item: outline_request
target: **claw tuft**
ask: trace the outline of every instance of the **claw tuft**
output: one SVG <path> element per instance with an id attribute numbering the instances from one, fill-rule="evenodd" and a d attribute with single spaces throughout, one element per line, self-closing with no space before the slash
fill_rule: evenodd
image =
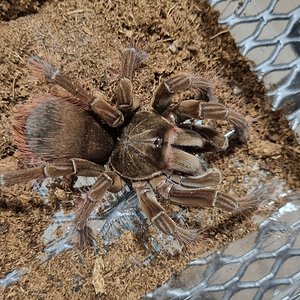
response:
<path id="1" fill-rule="evenodd" d="M 247 142 L 248 138 L 248 129 L 249 125 L 245 117 L 238 113 L 234 111 L 230 110 L 227 117 L 228 121 L 232 123 L 236 132 L 240 138 L 242 142 Z"/>
<path id="2" fill-rule="evenodd" d="M 176 226 L 174 236 L 178 242 L 185 245 L 186 246 L 195 243 L 199 237 L 199 234 L 197 230 L 190 229 L 186 228 L 181 228 L 183 227 Z"/>
<path id="3" fill-rule="evenodd" d="M 73 243 L 75 247 L 81 250 L 82 250 L 94 245 L 94 236 L 92 230 L 89 226 L 85 226 L 81 229 L 75 228 L 72 235 L 71 239 L 72 245 Z"/>
<path id="4" fill-rule="evenodd" d="M 59 69 L 58 69 L 47 59 L 42 58 L 38 56 L 31 56 L 29 60 L 29 63 L 31 67 L 33 72 L 37 77 L 41 77 L 46 79 L 46 81 L 51 82 L 55 81 L 55 77 L 59 74 Z"/>

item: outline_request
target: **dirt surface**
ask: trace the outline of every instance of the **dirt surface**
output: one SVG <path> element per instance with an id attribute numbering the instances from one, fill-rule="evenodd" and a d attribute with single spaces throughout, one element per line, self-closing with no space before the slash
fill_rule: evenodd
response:
<path id="1" fill-rule="evenodd" d="M 13 0 L 15 1 L 7 0 L 2 0 L 0 4 L 0 20 L 4 20 L 6 21 L 10 20 L 15 19 L 18 17 L 23 16 L 34 13 L 36 13 L 41 5 L 46 0 Z"/>
<path id="2" fill-rule="evenodd" d="M 249 68 L 249 64 L 239 53 L 231 36 L 217 25 L 218 14 L 204 1 L 91 1 L 67 0 L 46 2 L 35 14 L 8 21 L 0 21 L 0 109 L 1 113 L 0 136 L 0 169 L 8 170 L 22 166 L 21 156 L 16 150 L 11 137 L 11 117 L 16 110 L 17 104 L 22 103 L 31 95 L 49 90 L 47 86 L 32 76 L 28 71 L 27 60 L 30 54 L 38 53 L 50 56 L 55 61 L 72 77 L 77 78 L 87 89 L 104 91 L 111 96 L 111 87 L 118 65 L 119 49 L 127 45 L 132 38 L 139 39 L 141 46 L 150 54 L 146 65 L 134 80 L 135 94 L 144 105 L 150 102 L 152 93 L 160 79 L 182 72 L 200 73 L 212 80 L 216 94 L 222 102 L 248 116 L 251 122 L 248 145 L 233 141 L 226 152 L 205 155 L 211 166 L 221 169 L 224 178 L 221 189 L 242 196 L 252 188 L 276 178 L 282 182 L 285 189 L 299 189 L 299 147 L 281 111 L 271 112 L 269 101 L 264 95 L 264 88 Z M 103 252 L 99 240 L 96 250 L 92 248 L 82 251 L 71 249 L 42 264 L 41 257 L 45 246 L 41 237 L 59 206 L 69 211 L 74 207 L 73 192 L 67 181 L 57 182 L 62 193 L 57 193 L 57 187 L 52 190 L 50 203 L 45 204 L 39 195 L 32 191 L 30 184 L 1 188 L 0 201 L 0 279 L 14 269 L 26 268 L 27 272 L 16 284 L 0 289 L 0 299 L 136 299 L 163 283 L 175 272 L 180 271 L 188 261 L 208 251 L 217 249 L 257 228 L 248 215 L 229 215 L 215 209 L 207 210 L 191 209 L 184 212 L 185 220 L 189 226 L 203 229 L 203 238 L 198 244 L 174 255 L 165 251 L 148 264 L 142 263 L 150 255 L 138 236 L 127 233 L 111 245 L 108 252 Z M 13 10 L 0 18 L 7 20 L 23 14 Z M 278 204 L 260 209 L 260 214 L 265 215 Z M 23 5 L 34 6 L 41 1 L 23 0 Z M 179 209 L 170 205 L 169 210 Z"/>

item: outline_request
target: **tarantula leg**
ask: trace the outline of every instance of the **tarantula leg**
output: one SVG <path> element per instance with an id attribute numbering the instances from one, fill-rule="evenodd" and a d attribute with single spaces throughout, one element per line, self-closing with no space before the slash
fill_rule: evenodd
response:
<path id="1" fill-rule="evenodd" d="M 91 102 L 94 97 L 89 94 L 85 89 L 78 84 L 74 83 L 71 79 L 55 66 L 48 60 L 42 58 L 38 56 L 32 56 L 29 60 L 30 66 L 33 72 L 36 76 L 45 80 L 49 83 L 57 84 L 77 98 L 81 100 L 83 104 Z"/>
<path id="2" fill-rule="evenodd" d="M 162 81 L 154 93 L 154 97 L 152 102 L 152 106 L 157 112 L 161 114 L 168 109 L 172 101 L 172 97 L 175 93 L 189 89 L 194 89 L 198 91 L 209 92 L 211 88 L 210 82 L 200 76 L 186 75 L 176 75 L 166 80 Z"/>
<path id="3" fill-rule="evenodd" d="M 201 161 L 198 157 L 187 152 L 186 148 L 190 149 L 190 148 L 199 150 L 205 146 L 206 140 L 197 133 L 191 130 L 187 129 L 182 129 L 174 128 L 169 131 L 169 145 L 166 151 L 165 155 L 166 161 L 168 168 L 185 173 L 193 173 L 193 174 L 201 172 L 203 168 Z"/>
<path id="4" fill-rule="evenodd" d="M 183 147 L 195 147 L 200 148 L 204 147 L 204 145 L 206 141 L 202 136 L 195 132 L 191 130 L 187 129 L 188 130 L 178 130 L 174 136 L 172 137 L 171 144 L 176 146 Z"/>
<path id="5" fill-rule="evenodd" d="M 132 83 L 130 79 L 124 77 L 119 80 L 116 92 L 116 102 L 120 110 L 126 110 L 124 111 L 130 110 L 134 107 L 138 107 L 139 105 L 138 103 L 134 103 L 133 90 L 133 88 Z"/>
<path id="6" fill-rule="evenodd" d="M 218 119 L 223 120 L 227 120 L 232 123 L 236 131 L 244 142 L 245 140 L 246 142 L 248 135 L 247 131 L 248 127 L 248 123 L 245 118 L 245 117 L 240 114 L 239 113 L 229 109 L 222 104 L 218 103 L 203 103 L 196 100 L 187 100 L 180 103 L 176 112 L 179 117 L 185 119 L 190 118 L 194 118 L 196 119 L 201 118 L 205 118 L 217 120 Z"/>
<path id="7" fill-rule="evenodd" d="M 228 146 L 228 139 L 221 133 L 214 129 L 209 126 L 202 125 L 198 124 L 200 120 L 189 120 L 189 123 L 185 124 L 186 123 L 180 124 L 180 128 L 186 128 L 192 130 L 196 132 L 206 139 L 209 143 L 218 149 L 226 150 Z"/>
<path id="8" fill-rule="evenodd" d="M 25 169 L 8 171 L 9 172 L 4 172 L 0 171 L 0 186 L 8 186 L 21 183 L 25 183 L 33 179 L 36 179 L 45 177 L 44 168 L 42 167 L 32 167 L 34 168 L 29 168 Z"/>
<path id="9" fill-rule="evenodd" d="M 163 207 L 158 203 L 155 195 L 150 185 L 146 182 L 137 182 L 133 184 L 133 186 L 137 193 L 138 198 L 142 209 L 150 221 L 154 223 L 162 232 L 169 235 L 173 235 L 180 243 L 185 244 L 189 244 L 193 242 L 197 239 L 198 235 L 197 231 L 179 227 L 167 214 Z"/>
<path id="10" fill-rule="evenodd" d="M 147 58 L 147 53 L 135 47 L 129 47 L 124 50 L 122 56 L 121 77 L 118 83 L 116 93 L 116 102 L 121 111 L 131 111 L 135 109 L 139 106 L 139 103 L 134 99 L 133 94 L 132 78 L 135 70 L 136 71 Z"/>
<path id="11" fill-rule="evenodd" d="M 254 193 L 241 198 L 236 198 L 232 196 L 225 193 L 219 192 L 218 191 L 216 195 L 215 206 L 229 212 L 237 212 L 245 210 L 254 209 L 258 207 L 260 200 L 260 196 Z"/>
<path id="12" fill-rule="evenodd" d="M 117 127 L 123 124 L 124 120 L 124 117 L 121 111 L 117 108 L 109 104 L 106 100 L 107 100 L 105 95 L 104 94 L 100 94 L 97 98 L 94 99 L 92 103 L 90 103 L 90 105 L 91 109 L 103 119 L 109 126 L 113 127 Z"/>
<path id="13" fill-rule="evenodd" d="M 64 89 L 80 100 L 83 107 L 87 106 L 93 110 L 97 114 L 109 125 L 113 127 L 120 126 L 124 121 L 122 113 L 115 107 L 114 107 L 108 103 L 106 97 L 101 93 L 97 98 L 87 92 L 83 87 L 76 83 L 75 83 L 65 74 L 48 61 L 37 56 L 33 56 L 29 61 L 31 65 L 34 72 L 38 76 L 44 78 L 47 82 L 56 84 Z"/>
<path id="14" fill-rule="evenodd" d="M 97 176 L 104 171 L 104 167 L 83 159 L 70 159 L 63 161 L 49 163 L 45 166 L 39 167 L 35 167 L 7 172 L 0 172 L 0 186 L 9 186 L 15 184 L 24 183 L 34 179 L 37 179 L 47 177 L 53 177 L 74 175 L 83 176 Z"/>
<path id="15" fill-rule="evenodd" d="M 124 184 L 120 177 L 114 172 L 107 171 L 98 176 L 97 180 L 91 188 L 90 191 L 82 196 L 83 201 L 77 210 L 74 222 L 75 230 L 74 234 L 72 239 L 75 245 L 80 249 L 86 248 L 92 244 L 92 231 L 87 224 L 88 218 L 92 212 L 99 202 L 103 199 L 105 192 L 109 191 L 114 193 L 118 191 L 122 188 Z"/>
<path id="16" fill-rule="evenodd" d="M 230 195 L 220 192 L 213 188 L 190 188 L 182 186 L 170 181 L 164 176 L 159 176 L 151 179 L 150 183 L 162 197 L 178 205 L 193 207 L 217 207 L 222 209 L 226 211 L 232 212 L 256 208 L 258 206 L 259 198 L 256 194 L 251 195 L 238 199 Z"/>
<path id="17" fill-rule="evenodd" d="M 170 180 L 175 183 L 181 186 L 189 188 L 191 187 L 198 188 L 212 186 L 216 186 L 220 184 L 221 180 L 221 174 L 219 170 L 215 169 L 209 169 L 209 170 L 199 175 L 195 176 L 184 176 L 176 174 L 171 174 L 169 177 Z"/>
<path id="18" fill-rule="evenodd" d="M 171 146 L 170 148 L 171 148 L 169 152 L 168 151 L 167 162 L 168 168 L 171 169 L 181 172 L 186 173 L 196 173 L 201 172 L 202 168 L 201 160 L 197 157 L 184 151 L 177 148 Z"/>
<path id="19" fill-rule="evenodd" d="M 150 183 L 162 197 L 175 203 L 178 205 L 190 206 L 213 207 L 215 202 L 216 190 L 213 188 L 193 188 L 185 187 L 170 181 L 164 176 L 159 176 L 151 179 Z"/>

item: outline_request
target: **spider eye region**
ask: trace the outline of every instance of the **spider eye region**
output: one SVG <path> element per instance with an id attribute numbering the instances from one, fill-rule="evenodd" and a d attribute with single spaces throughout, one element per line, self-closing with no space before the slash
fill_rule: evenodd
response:
<path id="1" fill-rule="evenodd" d="M 163 144 L 164 140 L 162 138 L 158 137 L 156 137 L 154 141 L 153 147 L 156 148 L 161 148 Z"/>

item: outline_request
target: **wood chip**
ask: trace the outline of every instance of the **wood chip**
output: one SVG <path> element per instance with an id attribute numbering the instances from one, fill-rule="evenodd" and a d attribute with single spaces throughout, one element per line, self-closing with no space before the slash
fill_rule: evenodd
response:
<path id="1" fill-rule="evenodd" d="M 105 288 L 104 271 L 104 265 L 103 258 L 101 257 L 97 257 L 94 264 L 93 275 L 92 282 L 94 286 L 95 291 L 97 295 L 100 294 L 105 294 Z"/>

